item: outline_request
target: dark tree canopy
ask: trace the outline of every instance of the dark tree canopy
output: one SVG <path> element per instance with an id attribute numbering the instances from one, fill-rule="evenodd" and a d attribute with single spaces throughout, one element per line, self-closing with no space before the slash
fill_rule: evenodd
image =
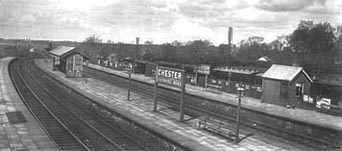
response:
<path id="1" fill-rule="evenodd" d="M 295 52 L 316 53 L 331 52 L 332 48 L 333 48 L 333 44 L 335 37 L 333 32 L 333 28 L 331 27 L 330 23 L 324 22 L 326 23 L 320 23 L 313 26 L 315 27 L 309 28 L 297 28 L 292 34 L 290 38 L 290 43 L 293 48 L 294 48 Z"/>

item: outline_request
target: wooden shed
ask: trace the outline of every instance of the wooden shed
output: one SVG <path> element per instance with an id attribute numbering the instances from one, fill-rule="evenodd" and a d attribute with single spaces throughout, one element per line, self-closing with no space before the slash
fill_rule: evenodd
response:
<path id="1" fill-rule="evenodd" d="M 275 64 L 270 67 L 262 76 L 262 102 L 284 106 L 298 107 L 305 108 L 311 108 L 315 106 L 315 102 L 313 100 L 310 95 L 311 93 L 311 85 L 313 81 L 303 69 L 302 67 L 298 67 L 281 65 L 277 65 Z"/>
<path id="2" fill-rule="evenodd" d="M 53 71 L 60 71 L 66 74 L 66 77 L 82 77 L 83 73 L 83 62 L 86 57 L 81 52 L 77 51 L 77 48 L 75 47 L 59 46 L 58 47 L 50 51 L 49 53 L 53 58 Z"/>

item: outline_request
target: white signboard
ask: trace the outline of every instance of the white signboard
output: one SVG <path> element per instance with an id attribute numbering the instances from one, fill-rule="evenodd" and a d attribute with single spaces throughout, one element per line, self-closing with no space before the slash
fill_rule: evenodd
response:
<path id="1" fill-rule="evenodd" d="M 165 84 L 174 86 L 181 87 L 182 85 L 184 74 L 184 70 L 181 70 L 172 68 L 162 67 L 158 67 L 157 76 L 157 82 L 159 82 Z"/>
<path id="2" fill-rule="evenodd" d="M 210 65 L 201 65 L 197 67 L 195 67 L 194 72 L 197 73 L 209 75 L 210 73 Z"/>

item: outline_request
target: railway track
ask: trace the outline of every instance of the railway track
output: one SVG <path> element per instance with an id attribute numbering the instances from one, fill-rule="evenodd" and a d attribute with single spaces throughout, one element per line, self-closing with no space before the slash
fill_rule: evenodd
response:
<path id="1" fill-rule="evenodd" d="M 27 82 L 23 80 L 23 76 L 19 68 L 19 61 L 15 61 L 10 64 L 10 75 L 14 85 L 19 95 L 27 107 L 39 124 L 44 131 L 48 134 L 50 138 L 56 145 L 59 150 L 90 150 L 86 145 L 82 143 L 82 141 L 77 138 L 74 133 L 70 131 L 62 121 L 48 108 L 44 105 L 42 101 L 33 90 L 29 87 Z"/>
<path id="2" fill-rule="evenodd" d="M 114 151 L 118 150 L 123 151 L 163 150 L 167 150 L 168 149 L 158 146 L 157 139 L 161 141 L 159 144 L 165 143 L 160 138 L 151 139 L 151 137 L 145 137 L 142 139 L 133 135 L 130 131 L 138 133 L 143 130 L 137 131 L 137 127 L 131 122 L 125 122 L 122 118 L 114 116 L 114 113 L 84 97 L 80 96 L 78 93 L 74 93 L 69 89 L 64 88 L 55 81 L 54 81 L 34 64 L 32 60 L 21 60 L 12 62 L 10 68 L 13 81 L 20 81 L 15 84 L 19 93 L 24 94 L 22 98 L 40 123 L 41 125 L 58 147 L 62 150 L 109 150 Z M 170 151 L 182 149 L 176 147 L 170 146 Z M 147 131 L 143 131 L 145 136 L 149 136 Z M 48 116 L 47 112 L 54 116 Z M 41 112 L 44 110 L 49 110 L 46 112 Z M 52 122 L 53 120 L 58 122 Z M 130 130 L 126 128 L 131 128 Z"/>
<path id="3" fill-rule="evenodd" d="M 260 118 L 257 116 L 270 116 L 260 113 L 256 114 L 252 111 L 242 108 L 242 115 L 245 114 L 245 117 L 242 116 L 242 121 L 243 129 L 256 133 L 265 133 L 273 137 L 279 137 L 282 139 L 301 145 L 321 150 L 332 149 L 339 149 L 341 144 L 336 144 L 334 138 L 340 139 L 339 138 L 340 133 L 338 132 L 324 130 L 318 127 L 310 127 L 306 124 L 298 123 L 295 121 L 291 121 L 277 117 L 267 117 L 263 122 L 252 120 Z M 234 126 L 236 114 L 236 106 L 223 103 L 193 95 L 186 94 L 184 99 L 185 103 L 185 113 L 189 115 L 197 117 L 200 116 L 209 116 L 212 118 L 226 122 L 229 125 Z M 98 70 L 85 67 L 86 73 L 99 80 L 121 87 L 126 88 L 127 86 L 127 77 L 124 77 Z M 161 87 L 158 89 L 158 100 L 172 106 L 177 109 L 179 105 L 179 99 L 180 93 L 177 91 Z M 137 80 L 132 80 L 131 90 L 136 92 L 148 98 L 153 98 L 153 85 L 149 83 L 145 83 Z M 295 123 L 307 129 L 317 133 L 318 137 L 312 134 L 311 136 L 291 131 L 291 129 L 295 129 Z M 270 124 L 275 119 L 282 122 Z M 246 114 L 251 112 L 253 117 L 247 117 Z M 321 134 L 327 133 L 327 137 Z M 285 128 L 281 128 L 282 125 Z"/>

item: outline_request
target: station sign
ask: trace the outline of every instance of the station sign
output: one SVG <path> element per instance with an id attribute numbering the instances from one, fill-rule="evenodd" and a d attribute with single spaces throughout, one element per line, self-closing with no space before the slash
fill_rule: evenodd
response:
<path id="1" fill-rule="evenodd" d="M 179 87 L 182 87 L 182 83 L 184 79 L 184 75 L 185 71 L 183 70 L 171 68 L 165 67 L 160 67 L 160 65 L 157 69 L 157 82 L 162 83 L 168 85 Z"/>
<path id="2" fill-rule="evenodd" d="M 210 65 L 200 65 L 196 67 L 195 66 L 194 71 L 196 73 L 208 75 L 210 74 Z"/>
<path id="3" fill-rule="evenodd" d="M 158 83 L 160 83 L 176 87 L 181 89 L 180 103 L 179 105 L 180 117 L 179 121 L 182 122 L 184 121 L 184 104 L 185 84 L 185 80 L 184 82 L 185 76 L 185 71 L 183 70 L 172 68 L 157 66 L 156 69 L 156 75 L 154 87 L 154 102 L 153 111 L 157 111 L 158 98 L 157 95 L 158 87 Z"/>

